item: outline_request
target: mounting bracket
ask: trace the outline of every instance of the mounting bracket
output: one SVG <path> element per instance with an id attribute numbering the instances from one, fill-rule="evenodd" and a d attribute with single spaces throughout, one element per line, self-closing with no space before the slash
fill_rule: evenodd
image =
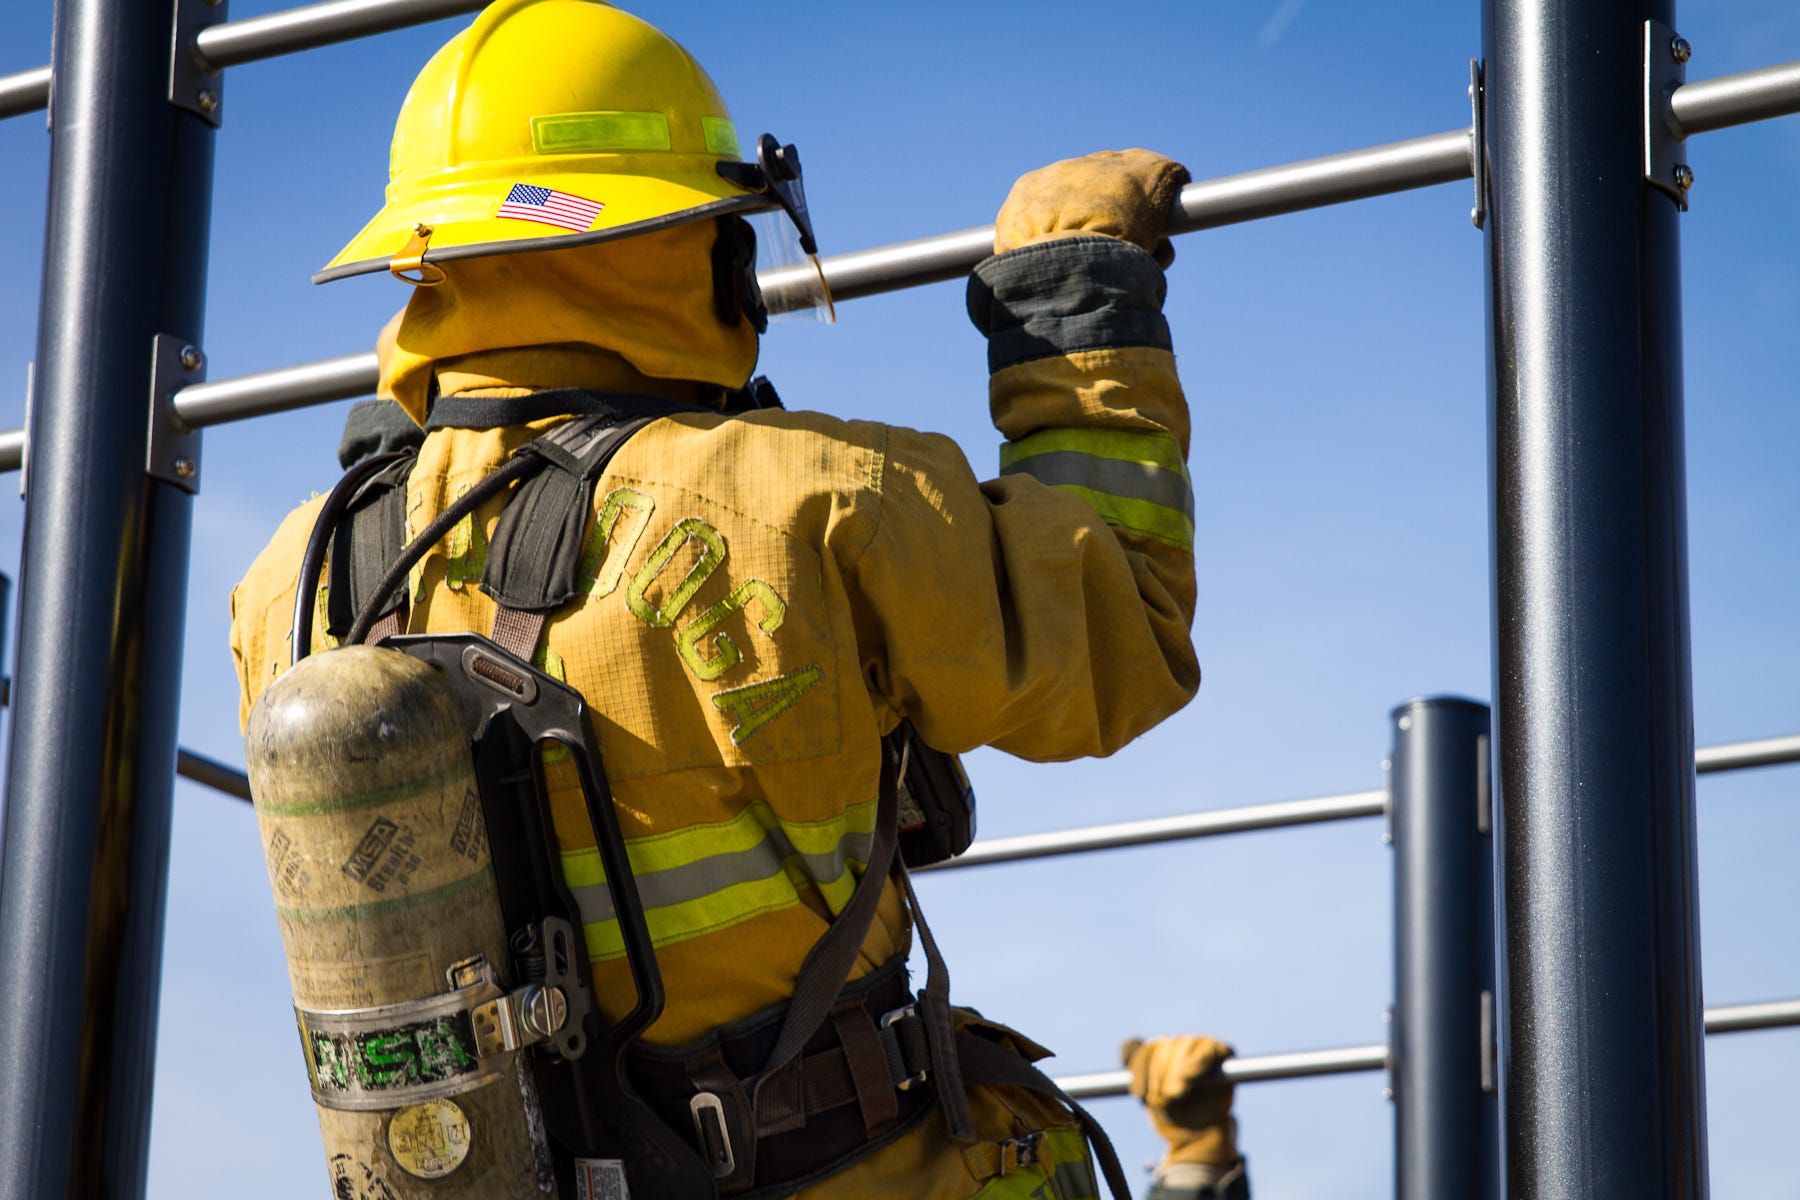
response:
<path id="1" fill-rule="evenodd" d="M 1470 213 L 1473 226 L 1479 230 L 1484 228 L 1487 211 L 1488 177 L 1486 150 L 1484 68 L 1480 59 L 1472 58 L 1469 63 L 1470 73 L 1469 95 L 1472 113 L 1471 128 L 1471 169 L 1474 192 L 1474 205 Z"/>
<path id="2" fill-rule="evenodd" d="M 221 124 L 223 74 L 204 59 L 198 48 L 198 36 L 205 29 L 226 19 L 226 0 L 175 0 L 171 42 L 168 99 L 172 105 L 196 114 L 215 128 Z"/>
<path id="3" fill-rule="evenodd" d="M 1670 196 L 1684 213 L 1688 208 L 1688 194 L 1695 179 L 1690 166 L 1681 158 L 1685 135 L 1674 113 L 1672 101 L 1673 92 L 1685 83 L 1686 65 L 1691 55 L 1691 45 L 1665 23 L 1653 19 L 1645 21 L 1643 42 L 1644 92 L 1643 170 L 1645 182 Z"/>
<path id="4" fill-rule="evenodd" d="M 145 472 L 152 477 L 175 485 L 192 494 L 198 493 L 201 442 L 199 430 L 189 426 L 179 418 L 174 407 L 174 397 L 181 388 L 204 379 L 205 358 L 192 342 L 166 334 L 158 334 L 154 342 L 152 366 L 152 386 Z"/>

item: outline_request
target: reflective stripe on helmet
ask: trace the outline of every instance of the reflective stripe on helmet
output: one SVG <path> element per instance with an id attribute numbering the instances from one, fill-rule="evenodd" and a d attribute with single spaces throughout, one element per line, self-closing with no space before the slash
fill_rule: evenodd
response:
<path id="1" fill-rule="evenodd" d="M 834 913 L 847 903 L 867 860 L 873 838 L 874 799 L 850 807 L 841 816 L 814 823 L 780 821 L 766 804 L 754 804 L 731 820 L 627 840 L 627 849 L 654 944 L 662 946 L 704 934 L 773 910 L 798 905 L 802 888 L 816 888 Z M 624 950 L 598 851 L 588 848 L 562 853 L 564 876 L 580 908 L 589 954 L 596 962 L 619 957 Z"/>
<path id="2" fill-rule="evenodd" d="M 1178 442 L 1169 434 L 1078 427 L 1044 429 L 1001 447 L 1001 474 L 1028 474 L 1046 484 L 1076 493 L 1093 506 L 1106 522 L 1191 552 L 1193 537 L 1193 500 L 1191 484 Z"/>

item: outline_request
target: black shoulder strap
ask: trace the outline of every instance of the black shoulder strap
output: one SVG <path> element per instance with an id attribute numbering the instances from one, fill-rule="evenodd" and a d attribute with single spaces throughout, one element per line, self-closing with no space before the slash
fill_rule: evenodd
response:
<path id="1" fill-rule="evenodd" d="M 329 559 L 329 587 L 327 593 L 327 632 L 340 641 L 349 630 L 357 615 L 375 599 L 372 590 L 387 568 L 405 549 L 406 483 L 416 459 L 416 452 L 407 452 L 375 475 L 355 493 L 333 531 Z M 407 599 L 403 585 L 379 600 L 378 618 L 399 612 Z"/>
<path id="2" fill-rule="evenodd" d="M 559 389 L 515 398 L 444 397 L 436 402 L 427 428 L 488 427 L 564 415 L 578 416 L 517 450 L 508 476 L 517 479 L 520 466 L 544 477 L 526 481 L 506 508 L 488 562 L 482 586 L 506 608 L 547 613 L 573 600 L 593 484 L 624 440 L 652 418 L 692 407 L 657 397 Z M 406 543 L 406 484 L 424 433 L 408 421 L 408 437 L 395 440 L 383 427 L 358 440 L 345 465 L 351 471 L 313 533 L 320 550 L 330 540 L 327 631 L 340 641 L 357 627 L 356 617 L 369 612 L 368 626 L 385 634 L 403 625 L 406 603 L 404 578 L 377 599 L 380 582 L 409 551 L 425 552 L 431 543 L 418 538 L 411 547 Z M 375 452 L 397 446 L 403 454 L 378 468 L 370 459 Z M 353 409 L 346 447 L 363 412 Z M 507 518 L 523 500 L 523 512 Z M 390 400 L 375 403 L 397 410 Z"/>
<path id="3" fill-rule="evenodd" d="M 503 510 L 489 543 L 482 588 L 504 608 L 547 614 L 571 602 L 577 595 L 579 569 L 591 516 L 594 484 L 621 445 L 653 418 L 642 415 L 623 419 L 604 414 L 582 417 L 559 426 L 517 451 L 541 459 L 543 468 L 519 485 Z"/>

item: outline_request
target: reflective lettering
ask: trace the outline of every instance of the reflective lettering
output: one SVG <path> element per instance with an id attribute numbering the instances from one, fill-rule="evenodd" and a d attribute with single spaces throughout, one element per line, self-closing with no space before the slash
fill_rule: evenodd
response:
<path id="1" fill-rule="evenodd" d="M 611 491 L 604 500 L 580 567 L 579 579 L 585 581 L 587 594 L 602 597 L 609 595 L 616 589 L 626 564 L 634 552 L 648 524 L 656 503 L 650 497 L 627 486 Z M 621 515 L 629 512 L 628 526 L 615 553 L 607 554 L 606 548 Z"/>
<path id="2" fill-rule="evenodd" d="M 726 546 L 722 534 L 698 518 L 690 517 L 679 522 L 656 548 L 634 576 L 627 591 L 627 605 L 634 614 L 654 628 L 668 627 L 726 556 Z M 691 539 L 702 545 L 701 557 L 659 608 L 645 599 L 648 588 L 682 546 Z"/>
<path id="3" fill-rule="evenodd" d="M 692 672 L 701 680 L 716 679 L 737 664 L 741 657 L 738 648 L 728 634 L 721 632 L 713 639 L 714 655 L 709 659 L 699 646 L 699 641 L 732 613 L 742 609 L 753 599 L 760 601 L 764 616 L 754 626 L 766 635 L 772 635 L 785 619 L 785 603 L 766 581 L 752 578 L 745 581 L 732 590 L 726 599 L 711 607 L 682 630 L 677 641 L 678 653 Z"/>
<path id="4" fill-rule="evenodd" d="M 823 672 L 819 665 L 811 665 L 768 680 L 718 692 L 711 697 L 712 704 L 722 712 L 728 712 L 735 716 L 737 724 L 731 732 L 732 743 L 740 746 L 759 730 L 792 707 L 803 695 L 821 680 Z"/>

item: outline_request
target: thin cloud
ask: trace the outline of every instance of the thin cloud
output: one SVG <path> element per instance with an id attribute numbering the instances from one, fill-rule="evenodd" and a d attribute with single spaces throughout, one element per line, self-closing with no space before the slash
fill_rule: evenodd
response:
<path id="1" fill-rule="evenodd" d="M 1274 46 L 1281 38 L 1295 19 L 1304 5 L 1306 0 L 1282 0 L 1254 39 L 1259 48 L 1266 50 Z"/>

